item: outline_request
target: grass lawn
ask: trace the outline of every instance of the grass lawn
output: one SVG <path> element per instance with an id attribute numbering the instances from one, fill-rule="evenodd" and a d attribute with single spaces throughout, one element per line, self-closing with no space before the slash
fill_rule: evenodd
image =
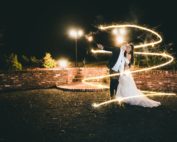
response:
<path id="1" fill-rule="evenodd" d="M 100 108 L 93 108 L 91 103 L 109 100 L 109 91 L 97 92 L 66 92 L 55 89 L 40 89 L 38 90 L 17 91 L 0 93 L 0 142 L 42 142 L 164 142 L 177 142 L 177 96 L 156 97 L 152 98 L 161 102 L 162 106 L 155 108 L 146 108 L 128 105 L 120 106 L 116 103 L 107 105 Z"/>

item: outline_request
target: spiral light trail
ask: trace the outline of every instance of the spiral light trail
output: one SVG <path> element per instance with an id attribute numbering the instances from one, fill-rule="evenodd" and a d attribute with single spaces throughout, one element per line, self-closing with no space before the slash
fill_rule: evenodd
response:
<path id="1" fill-rule="evenodd" d="M 117 28 L 133 28 L 145 31 L 150 33 L 156 36 L 157 38 L 157 40 L 155 41 L 143 44 L 135 45 L 134 48 L 137 49 L 145 47 L 154 47 L 154 45 L 156 45 L 162 42 L 162 37 L 156 32 L 148 28 L 142 26 L 129 24 L 124 24 L 126 25 L 119 25 L 101 26 L 98 28 L 101 30 L 107 30 Z M 170 55 L 166 53 L 161 53 L 143 52 L 134 52 L 134 54 L 140 55 L 155 56 L 159 56 L 167 59 L 169 60 L 164 63 L 163 63 L 149 67 L 144 68 L 132 71 L 130 72 L 132 73 L 136 73 L 146 71 L 150 71 L 150 70 L 159 68 L 167 65 L 173 62 L 174 59 L 173 56 Z M 108 89 L 108 86 L 102 85 L 101 84 L 97 85 L 93 83 L 87 81 L 95 80 L 100 79 L 101 79 L 109 77 L 116 76 L 120 75 L 120 73 L 115 73 L 115 74 L 100 76 L 85 78 L 81 81 L 87 85 L 96 86 L 99 88 L 103 88 L 107 87 Z M 177 94 L 171 93 L 156 92 L 150 91 L 143 91 L 149 94 L 147 95 L 143 95 L 137 96 L 135 97 L 150 96 L 164 96 L 175 95 Z M 118 101 L 120 103 L 124 100 L 131 98 L 134 98 L 134 96 L 130 97 L 126 97 L 119 99 L 115 99 L 104 102 L 98 104 L 94 103 L 93 106 L 94 107 L 100 107 L 100 106 L 108 104 L 113 102 L 117 102 Z M 102 50 L 92 50 L 92 53 L 96 54 L 101 53 L 107 53 L 109 54 L 113 52 Z"/>

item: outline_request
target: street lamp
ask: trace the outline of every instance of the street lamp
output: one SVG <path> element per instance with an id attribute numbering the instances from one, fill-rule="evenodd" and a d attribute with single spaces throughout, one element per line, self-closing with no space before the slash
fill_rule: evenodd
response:
<path id="1" fill-rule="evenodd" d="M 75 39 L 75 67 L 79 66 L 78 65 L 77 60 L 77 41 L 79 37 L 80 39 L 81 35 L 82 37 L 84 33 L 83 32 L 81 29 L 72 29 L 69 31 L 69 35 L 70 37 Z"/>
<path id="2" fill-rule="evenodd" d="M 124 37 L 120 36 L 117 36 L 116 39 L 117 44 L 122 44 L 124 41 L 125 43 L 125 41 Z"/>
<path id="3" fill-rule="evenodd" d="M 112 30 L 112 34 L 115 35 L 120 35 L 125 36 L 127 34 L 127 30 L 124 28 L 122 28 L 118 29 L 116 28 Z"/>
<path id="4" fill-rule="evenodd" d="M 93 37 L 91 36 L 86 36 L 86 39 L 90 42 L 94 41 L 93 40 Z"/>
<path id="5" fill-rule="evenodd" d="M 127 30 L 124 28 L 118 28 L 120 29 L 116 28 L 112 30 L 112 34 L 115 36 L 116 44 L 121 45 L 126 42 L 126 40 Z"/>
<path id="6" fill-rule="evenodd" d="M 64 59 L 60 59 L 59 61 L 58 59 L 58 65 L 61 67 L 59 68 L 65 69 L 68 65 L 68 60 Z"/>

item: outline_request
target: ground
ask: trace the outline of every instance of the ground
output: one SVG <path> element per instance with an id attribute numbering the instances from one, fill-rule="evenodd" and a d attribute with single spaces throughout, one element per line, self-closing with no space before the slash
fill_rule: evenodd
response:
<path id="1" fill-rule="evenodd" d="M 95 92 L 68 92 L 55 89 L 41 89 L 37 90 L 16 91 L 0 93 L 0 142 L 7 142 L 11 141 L 24 142 L 158 142 L 169 141 L 167 142 L 177 141 L 177 96 L 156 97 L 152 99 L 161 101 L 162 106 L 155 108 L 146 108 L 126 105 L 120 106 L 116 103 L 107 105 L 100 108 L 93 108 L 91 103 L 109 100 L 109 91 Z"/>

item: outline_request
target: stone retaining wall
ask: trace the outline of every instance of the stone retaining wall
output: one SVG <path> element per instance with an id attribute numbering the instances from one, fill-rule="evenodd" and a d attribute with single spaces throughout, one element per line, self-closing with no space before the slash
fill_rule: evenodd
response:
<path id="1" fill-rule="evenodd" d="M 1 72 L 0 75 L 0 91 L 18 89 L 25 89 L 44 88 L 55 87 L 56 85 L 72 83 L 74 78 L 78 72 L 79 68 L 70 68 L 63 70 L 59 69 L 51 70 L 42 69 L 38 70 L 18 71 L 10 72 Z M 133 74 L 136 83 L 139 89 L 147 90 L 166 91 L 177 92 L 177 71 L 170 71 L 152 70 L 152 71 Z M 105 67 L 92 67 L 88 68 L 80 68 L 81 70 L 82 78 L 105 75 L 109 73 L 109 70 Z M 105 79 L 101 80 L 103 81 L 109 83 L 109 78 Z M 94 80 L 97 81 L 101 81 L 99 80 Z"/>
<path id="2" fill-rule="evenodd" d="M 31 70 L 29 71 L 16 71 L 12 72 L 0 73 L 0 90 L 4 90 L 23 89 L 29 89 L 44 88 L 55 87 L 56 85 L 56 83 L 61 84 L 66 84 L 68 80 L 68 71 L 66 70 L 37 70 L 35 71 Z"/>
<path id="3" fill-rule="evenodd" d="M 162 91 L 168 91 L 177 92 L 177 71 L 167 71 L 157 70 L 153 70 L 151 71 L 145 72 L 133 74 L 135 81 L 137 85 L 140 89 L 147 90 L 152 90 L 157 91 L 155 90 Z"/>

